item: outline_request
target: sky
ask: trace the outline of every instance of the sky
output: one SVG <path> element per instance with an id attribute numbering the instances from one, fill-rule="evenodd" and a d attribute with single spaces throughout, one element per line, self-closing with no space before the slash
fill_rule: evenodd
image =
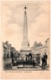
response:
<path id="1" fill-rule="evenodd" d="M 43 45 L 45 41 L 48 37 L 49 39 L 50 34 L 49 36 L 50 32 L 50 5 L 49 1 L 45 1 L 47 2 L 43 1 L 39 2 L 41 1 L 32 1 L 34 2 L 30 1 L 32 2 L 28 1 L 29 2 L 25 1 L 24 2 L 22 1 L 2 1 L 1 8 L 1 17 L 2 31 L 2 42 L 8 41 L 11 45 L 12 43 L 12 46 L 16 48 L 18 50 L 20 50 L 22 46 L 23 37 L 23 33 L 24 21 L 24 10 L 25 12 L 24 8 L 26 4 L 27 8 L 27 18 L 28 32 L 28 38 L 30 45 L 30 46 L 34 46 L 33 45 L 35 41 L 40 42 L 41 42 Z"/>

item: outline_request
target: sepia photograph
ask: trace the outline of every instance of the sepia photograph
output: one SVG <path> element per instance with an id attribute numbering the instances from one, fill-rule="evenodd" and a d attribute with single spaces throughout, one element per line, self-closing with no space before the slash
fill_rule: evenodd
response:
<path id="1" fill-rule="evenodd" d="M 12 1 L 1 1 L 1 27 L 2 35 L 1 33 L 2 37 L 2 73 L 1 71 L 2 75 L 2 78 L 8 79 L 12 78 L 16 79 L 14 78 L 21 78 L 19 79 L 23 78 L 25 79 L 27 78 L 34 79 L 38 78 L 36 79 L 49 79 L 50 77 L 50 2 L 49 0 L 47 1 L 39 1 L 41 0 L 36 1 L 30 0 L 31 1 L 26 1 L 22 0 L 24 1 L 19 0 L 21 1 L 16 0 L 18 1 L 14 1 L 10 0 Z"/>

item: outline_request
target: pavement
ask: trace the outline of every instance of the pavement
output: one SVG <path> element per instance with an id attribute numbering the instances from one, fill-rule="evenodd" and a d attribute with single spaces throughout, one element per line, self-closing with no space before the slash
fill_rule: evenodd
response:
<path id="1" fill-rule="evenodd" d="M 8 69 L 8 65 L 6 69 L 5 67 L 6 70 L 13 70 L 24 71 L 24 70 L 29 71 L 29 70 L 32 71 L 40 71 L 45 70 L 49 70 L 49 67 L 44 68 L 44 69 L 40 66 L 34 66 L 30 65 L 30 66 L 27 65 L 23 67 L 23 65 L 16 66 L 12 66 L 10 65 L 9 69 Z"/>
<path id="2" fill-rule="evenodd" d="M 41 65 L 39 66 L 26 65 L 25 66 L 21 65 L 16 66 L 12 66 L 11 61 L 11 59 L 8 59 L 4 61 L 4 70 L 29 70 L 33 71 L 31 70 L 36 71 L 40 71 L 45 70 L 49 70 L 49 66 L 47 64 L 46 68 L 43 69 Z"/>

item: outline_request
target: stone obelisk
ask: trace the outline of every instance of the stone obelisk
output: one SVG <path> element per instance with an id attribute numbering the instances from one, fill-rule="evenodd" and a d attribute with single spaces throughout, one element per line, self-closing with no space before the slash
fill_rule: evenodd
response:
<path id="1" fill-rule="evenodd" d="M 27 10 L 26 12 L 27 8 L 25 5 L 24 10 L 25 10 L 24 13 L 24 20 L 23 33 L 23 39 L 21 52 L 24 54 L 29 54 L 30 52 L 30 45 L 28 39 L 28 31 L 27 18 Z"/>

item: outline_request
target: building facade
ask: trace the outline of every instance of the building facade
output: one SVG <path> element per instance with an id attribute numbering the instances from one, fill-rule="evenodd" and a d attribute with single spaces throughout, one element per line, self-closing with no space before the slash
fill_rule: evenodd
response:
<path id="1" fill-rule="evenodd" d="M 49 64 L 50 60 L 50 39 L 49 38 L 45 41 L 44 45 L 35 46 L 35 44 L 32 48 L 32 53 L 36 55 L 39 55 L 41 57 L 46 53 L 48 57 L 48 60 L 47 60 Z"/>
<path id="2" fill-rule="evenodd" d="M 3 54 L 4 56 L 2 57 L 6 58 L 10 58 L 11 57 L 11 53 L 12 51 L 14 55 L 15 53 L 18 54 L 18 51 L 13 47 L 12 46 L 12 45 L 8 43 L 8 41 L 4 42 L 3 43 Z"/>

